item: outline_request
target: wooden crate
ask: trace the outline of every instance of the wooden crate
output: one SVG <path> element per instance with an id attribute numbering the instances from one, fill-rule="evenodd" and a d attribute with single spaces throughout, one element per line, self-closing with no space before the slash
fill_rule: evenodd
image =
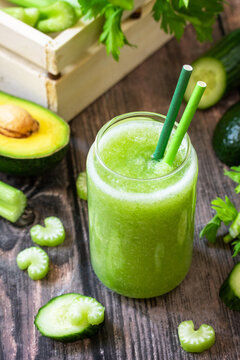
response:
<path id="1" fill-rule="evenodd" d="M 87 22 L 81 21 L 75 26 L 51 37 L 36 30 L 4 13 L 0 13 L 0 89 L 10 93 L 36 102 L 58 113 L 67 121 L 71 119 L 84 108 L 124 76 L 167 41 L 170 37 L 161 31 L 158 24 L 154 22 L 151 12 L 154 1 L 147 1 L 140 0 L 135 1 L 136 7 L 141 6 L 142 10 L 141 17 L 137 19 L 129 17 L 129 13 L 124 13 L 123 29 L 131 43 L 136 44 L 137 48 L 124 47 L 121 51 L 120 59 L 118 63 L 106 54 L 106 48 L 97 42 L 102 24 L 102 18 Z M 0 0 L 0 6 L 7 4 Z"/>

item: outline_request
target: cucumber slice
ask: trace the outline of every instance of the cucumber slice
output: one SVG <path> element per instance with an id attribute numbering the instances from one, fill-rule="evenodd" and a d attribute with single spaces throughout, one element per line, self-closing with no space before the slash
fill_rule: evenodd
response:
<path id="1" fill-rule="evenodd" d="M 199 329 L 195 331 L 193 321 L 184 321 L 182 322 L 181 322 L 178 328 L 178 334 L 181 346 L 185 351 L 190 352 L 199 353 L 204 351 L 210 348 L 215 342 L 215 331 L 210 325 L 202 324 Z"/>
<path id="2" fill-rule="evenodd" d="M 221 299 L 225 304 L 227 306 L 232 310 L 240 311 L 240 262 L 238 262 L 233 268 L 227 278 L 223 283 L 220 289 L 219 295 Z"/>
<path id="3" fill-rule="evenodd" d="M 184 96 L 185 101 L 188 102 L 189 99 L 198 80 L 205 81 L 207 85 L 206 89 L 198 106 L 199 109 L 206 109 L 212 106 L 218 102 L 221 98 L 226 90 L 227 83 L 226 78 L 226 72 L 224 67 L 222 63 L 218 59 L 210 57 L 202 57 L 197 60 L 192 64 L 193 70 L 189 83 Z"/>
<path id="4" fill-rule="evenodd" d="M 17 263 L 18 267 L 22 270 L 28 269 L 28 274 L 30 278 L 34 280 L 38 280 L 44 278 L 47 274 L 49 270 L 49 258 L 46 252 L 43 250 L 37 247 L 30 247 L 20 252 L 17 257 Z"/>
<path id="5" fill-rule="evenodd" d="M 105 308 L 96 299 L 78 294 L 79 293 L 69 293 L 58 296 L 50 300 L 47 304 L 40 308 L 35 318 L 35 324 L 42 335 L 63 342 L 71 342 L 91 336 L 97 331 L 104 320 L 104 314 Z"/>
<path id="6" fill-rule="evenodd" d="M 45 246 L 50 246 L 48 247 L 56 246 L 62 243 L 65 239 L 65 230 L 61 220 L 56 217 L 49 217 L 44 220 L 45 227 L 38 225 L 33 226 L 30 231 L 30 234 L 33 242 L 37 243 L 38 245 Z"/>
<path id="7" fill-rule="evenodd" d="M 78 175 L 77 182 L 76 180 L 77 193 L 80 199 L 87 200 L 87 183 L 86 172 L 82 172 Z"/>

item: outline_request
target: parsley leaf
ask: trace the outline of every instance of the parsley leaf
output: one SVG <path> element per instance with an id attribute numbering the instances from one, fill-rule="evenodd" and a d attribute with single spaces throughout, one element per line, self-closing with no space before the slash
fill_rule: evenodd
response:
<path id="1" fill-rule="evenodd" d="M 237 256 L 238 254 L 239 252 L 240 254 L 240 238 L 239 237 L 238 239 L 231 244 L 234 245 L 233 250 L 234 250 L 233 257 Z"/>
<path id="2" fill-rule="evenodd" d="M 184 32 L 184 29 L 186 25 L 186 23 L 185 19 L 180 17 L 176 14 L 174 9 L 171 3 L 167 0 L 157 0 L 154 5 L 153 8 L 153 18 L 157 21 L 161 20 L 160 25 L 161 28 L 167 33 L 174 34 L 177 39 L 180 40 Z"/>
<path id="3" fill-rule="evenodd" d="M 226 195 L 225 197 L 225 201 L 218 197 L 210 203 L 212 204 L 212 209 L 214 209 L 216 211 L 217 215 L 222 222 L 224 222 L 225 225 L 229 225 L 230 222 L 234 221 L 238 214 L 238 212 L 233 204 Z"/>
<path id="4" fill-rule="evenodd" d="M 224 0 L 156 0 L 153 9 L 153 16 L 156 21 L 162 20 L 161 21 L 160 27 L 166 32 L 174 33 L 176 38 L 180 40 L 187 22 L 191 23 L 195 29 L 199 41 L 212 41 L 212 28 L 217 16 L 223 9 Z"/>
<path id="5" fill-rule="evenodd" d="M 101 15 L 103 11 L 108 4 L 108 0 L 78 0 L 79 3 L 81 8 L 82 14 L 85 15 L 85 18 L 90 19 L 95 18 L 100 15 Z"/>
<path id="6" fill-rule="evenodd" d="M 240 166 L 236 166 L 238 167 L 230 167 L 232 168 L 230 169 L 234 171 L 230 171 L 224 170 L 224 175 L 225 175 L 232 179 L 233 181 L 238 183 L 239 185 L 235 188 L 235 192 L 238 193 L 240 193 Z"/>
<path id="7" fill-rule="evenodd" d="M 216 238 L 217 232 L 219 228 L 221 225 L 221 221 L 217 215 L 216 214 L 202 230 L 200 233 L 200 238 L 204 237 L 205 236 L 209 242 L 214 243 L 216 242 Z"/>
<path id="8" fill-rule="evenodd" d="M 122 47 L 126 44 L 128 44 L 127 40 L 121 29 L 121 19 L 123 11 L 121 8 L 115 7 L 110 5 L 105 8 L 104 14 L 106 20 L 103 27 L 103 31 L 100 37 L 100 42 L 106 45 L 107 53 L 111 53 L 114 59 L 117 60 L 119 59 L 120 49 Z"/>

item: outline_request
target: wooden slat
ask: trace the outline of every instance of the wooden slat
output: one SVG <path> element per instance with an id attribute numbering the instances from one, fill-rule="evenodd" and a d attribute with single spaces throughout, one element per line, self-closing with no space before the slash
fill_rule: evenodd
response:
<path id="1" fill-rule="evenodd" d="M 51 39 L 50 37 L 31 27 L 9 15 L 5 13 L 0 11 L 0 47 L 4 47 L 9 50 L 18 55 L 28 60 L 42 68 L 46 68 L 47 64 L 46 59 L 46 48 Z M 4 3 L 0 0 L 0 9 Z M 4 5 L 7 4 L 5 1 Z"/>
<path id="2" fill-rule="evenodd" d="M 34 65 L 28 62 L 23 59 L 19 62 L 19 57 L 10 52 L 3 48 L 0 48 L 0 90 L 4 91 L 13 95 L 21 97 L 37 103 L 43 106 L 48 107 L 48 90 L 46 86 L 46 76 L 45 72 L 41 71 Z"/>

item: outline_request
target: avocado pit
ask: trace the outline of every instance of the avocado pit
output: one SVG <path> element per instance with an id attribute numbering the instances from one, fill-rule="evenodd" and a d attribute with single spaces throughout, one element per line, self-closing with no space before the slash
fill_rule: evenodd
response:
<path id="1" fill-rule="evenodd" d="M 38 131 L 39 127 L 39 123 L 30 115 L 28 111 L 16 105 L 6 104 L 0 106 L 0 134 L 8 137 L 15 138 L 25 138 Z"/>

